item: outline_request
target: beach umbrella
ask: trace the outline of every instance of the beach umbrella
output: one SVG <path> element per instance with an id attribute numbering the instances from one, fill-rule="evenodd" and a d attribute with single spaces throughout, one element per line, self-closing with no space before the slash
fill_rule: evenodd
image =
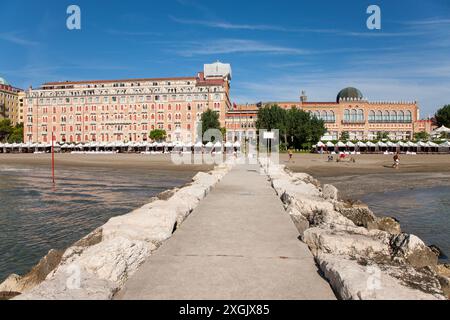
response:
<path id="1" fill-rule="evenodd" d="M 371 148 L 378 146 L 376 144 L 370 141 L 365 144 L 369 147 L 373 147 Z"/>
<path id="2" fill-rule="evenodd" d="M 341 148 L 346 147 L 346 144 L 340 141 L 337 143 L 337 147 Z"/>
<path id="3" fill-rule="evenodd" d="M 333 148 L 336 146 L 331 142 L 330 141 L 326 143 L 326 147 L 329 148 Z"/>
<path id="4" fill-rule="evenodd" d="M 5 144 L 4 143 L 0 143 L 0 148 L 4 148 Z"/>
<path id="5" fill-rule="evenodd" d="M 389 146 L 385 143 L 381 141 L 380 141 L 377 143 L 378 147 L 386 147 Z"/>
<path id="6" fill-rule="evenodd" d="M 436 148 L 440 146 L 439 145 L 431 141 L 430 141 L 427 143 L 428 147 Z"/>
<path id="7" fill-rule="evenodd" d="M 438 146 L 445 148 L 450 148 L 450 142 L 448 141 L 446 141 Z"/>

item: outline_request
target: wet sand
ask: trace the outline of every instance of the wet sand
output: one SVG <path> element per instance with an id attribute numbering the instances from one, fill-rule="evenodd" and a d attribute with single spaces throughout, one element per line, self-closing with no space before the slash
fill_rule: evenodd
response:
<path id="1" fill-rule="evenodd" d="M 119 169 L 144 169 L 149 170 L 153 169 L 162 170 L 185 171 L 208 171 L 213 169 L 213 165 L 200 165 L 196 164 L 188 165 L 178 165 L 172 162 L 170 154 L 162 155 L 121 154 L 92 155 L 72 154 L 55 154 L 55 168 L 68 166 L 84 168 L 87 167 L 97 167 Z M 0 154 L 0 165 L 46 166 L 51 167 L 51 154 Z"/>
<path id="2" fill-rule="evenodd" d="M 315 177 L 323 184 L 328 183 L 335 185 L 340 190 L 340 197 L 344 199 L 359 199 L 369 193 L 390 191 L 417 188 L 424 188 L 440 186 L 450 186 L 450 155 L 400 155 L 400 169 L 392 169 L 392 155 L 359 155 L 353 156 L 357 162 L 327 162 L 328 155 L 308 154 L 295 154 L 292 161 L 289 164 L 287 155 L 282 154 L 280 162 L 287 165 L 290 169 L 296 172 L 305 172 Z"/>

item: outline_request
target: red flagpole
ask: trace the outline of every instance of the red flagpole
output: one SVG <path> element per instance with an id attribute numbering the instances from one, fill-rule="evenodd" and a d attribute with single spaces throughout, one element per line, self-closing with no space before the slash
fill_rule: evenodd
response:
<path id="1" fill-rule="evenodd" d="M 52 157 L 52 176 L 53 184 L 55 184 L 55 178 L 54 165 L 55 167 L 54 158 L 54 134 L 52 130 L 52 145 L 51 149 Z"/>

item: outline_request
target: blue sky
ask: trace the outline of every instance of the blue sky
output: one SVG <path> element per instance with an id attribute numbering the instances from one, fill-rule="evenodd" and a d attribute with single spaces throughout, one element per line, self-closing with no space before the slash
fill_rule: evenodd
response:
<path id="1" fill-rule="evenodd" d="M 369 100 L 419 100 L 422 118 L 433 113 L 440 106 L 450 102 L 450 0 L 409 1 L 363 1 L 359 0 L 325 1 L 262 1 L 138 0 L 120 1 L 94 0 L 56 0 L 26 1 L 3 1 L 0 13 L 0 75 L 18 87 L 38 86 L 44 82 L 60 80 L 105 79 L 140 77 L 188 76 L 202 70 L 203 64 L 218 60 L 233 64 L 232 100 L 239 103 L 275 100 L 297 100 L 301 90 L 305 90 L 311 101 L 333 101 L 340 89 L 347 86 L 357 86 Z M 71 4 L 80 5 L 82 13 L 82 31 L 69 31 L 66 27 L 66 9 Z M 368 30 L 366 8 L 373 3 L 381 7 L 382 30 Z"/>

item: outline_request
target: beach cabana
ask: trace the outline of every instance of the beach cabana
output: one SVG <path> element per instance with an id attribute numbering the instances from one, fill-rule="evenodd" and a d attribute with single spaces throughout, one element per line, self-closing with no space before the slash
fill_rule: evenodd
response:
<path id="1" fill-rule="evenodd" d="M 202 142 L 201 141 L 197 141 L 199 142 L 195 143 L 194 148 L 194 153 L 198 154 L 203 153 L 204 149 L 204 146 Z"/>
<path id="2" fill-rule="evenodd" d="M 355 148 L 356 150 L 356 145 L 350 141 L 349 140 L 346 144 L 347 150 L 351 152 L 355 152 L 356 151 Z"/>
<path id="3" fill-rule="evenodd" d="M 439 145 L 431 141 L 430 140 L 427 144 L 428 148 L 429 148 L 429 152 L 434 153 L 438 153 L 439 151 Z"/>
<path id="4" fill-rule="evenodd" d="M 336 144 L 336 146 L 338 150 L 338 152 L 345 152 L 347 148 L 346 144 L 340 141 Z"/>
<path id="5" fill-rule="evenodd" d="M 449 141 L 445 141 L 445 142 L 439 145 L 439 148 L 441 152 L 450 152 L 450 143 Z"/>
<path id="6" fill-rule="evenodd" d="M 390 141 L 389 140 L 386 144 L 389 152 L 397 152 L 398 146 L 400 146 L 396 143 L 394 143 Z"/>
<path id="7" fill-rule="evenodd" d="M 315 146 L 317 152 L 324 153 L 322 152 L 326 149 L 326 145 L 321 141 L 319 141 L 316 146 L 316 148 Z"/>
<path id="8" fill-rule="evenodd" d="M 328 141 L 326 144 L 326 146 L 327 150 L 331 152 L 331 153 L 335 153 L 335 146 L 332 142 Z"/>
<path id="9" fill-rule="evenodd" d="M 386 152 L 388 148 L 388 145 L 385 143 L 381 141 L 377 142 L 376 146 L 377 146 L 380 152 Z"/>
<path id="10" fill-rule="evenodd" d="M 208 142 L 205 146 L 205 151 L 206 153 L 210 153 L 212 152 L 214 148 L 214 144 L 212 142 Z"/>
<path id="11" fill-rule="evenodd" d="M 240 153 L 241 151 L 241 143 L 237 141 L 233 144 L 233 149 L 236 153 Z"/>
<path id="12" fill-rule="evenodd" d="M 217 141 L 214 145 L 214 151 L 212 151 L 216 154 L 220 154 L 224 151 L 222 150 L 223 148 L 223 144 L 219 141 Z"/>
<path id="13" fill-rule="evenodd" d="M 374 143 L 370 141 L 366 143 L 367 149 L 368 152 L 375 153 L 376 151 L 377 145 Z"/>
<path id="14" fill-rule="evenodd" d="M 418 145 L 416 143 L 409 141 L 407 143 L 408 148 L 408 152 L 411 153 L 415 154 L 418 150 Z"/>
<path id="15" fill-rule="evenodd" d="M 228 141 L 228 142 L 225 143 L 224 146 L 225 153 L 229 154 L 233 153 L 233 145 L 232 143 Z"/>
<path id="16" fill-rule="evenodd" d="M 367 148 L 367 144 L 361 141 L 360 141 L 356 143 L 356 147 L 359 153 L 360 152 L 367 152 L 368 146 Z"/>

